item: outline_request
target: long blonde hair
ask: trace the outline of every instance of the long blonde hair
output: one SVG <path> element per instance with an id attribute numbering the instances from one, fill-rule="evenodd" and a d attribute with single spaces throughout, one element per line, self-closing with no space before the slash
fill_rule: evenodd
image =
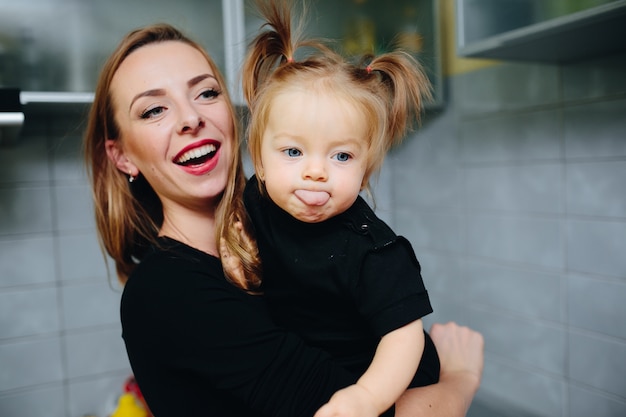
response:
<path id="1" fill-rule="evenodd" d="M 102 249 L 113 259 L 119 281 L 124 284 L 147 248 L 157 243 L 158 233 L 163 221 L 163 210 L 161 202 L 149 183 L 141 176 L 131 184 L 126 177 L 106 155 L 105 148 L 106 139 L 120 139 L 120 128 L 114 117 L 115 111 L 111 93 L 111 82 L 122 62 L 134 51 L 146 45 L 168 41 L 178 41 L 191 46 L 203 54 L 213 71 L 231 110 L 234 138 L 231 142 L 233 158 L 228 182 L 216 210 L 216 245 L 220 245 L 219 239 L 223 237 L 230 252 L 242 260 L 246 277 L 243 281 L 228 276 L 234 284 L 243 289 L 250 290 L 256 289 L 259 284 L 258 262 L 256 248 L 250 246 L 233 225 L 237 222 L 247 225 L 248 220 L 241 198 L 246 179 L 244 174 L 239 142 L 238 125 L 233 106 L 225 87 L 224 79 L 214 62 L 202 47 L 168 24 L 155 24 L 132 31 L 126 35 L 104 65 L 96 87 L 94 101 L 91 107 L 84 139 L 84 154 L 94 202 L 96 224 Z"/>
<path id="2" fill-rule="evenodd" d="M 291 20 L 294 4 L 292 0 L 257 0 L 257 7 L 260 14 L 265 20 L 264 28 L 253 41 L 245 60 L 242 73 L 243 91 L 251 113 L 247 135 L 250 154 L 256 169 L 261 167 L 260 153 L 262 137 L 264 133 L 273 101 L 276 96 L 293 87 L 335 94 L 355 107 L 368 121 L 367 132 L 369 148 L 368 163 L 362 188 L 367 188 L 370 176 L 380 169 L 387 151 L 403 139 L 414 121 L 418 121 L 425 101 L 431 98 L 431 86 L 420 64 L 408 53 L 396 50 L 376 56 L 366 56 L 354 63 L 335 52 L 321 41 L 301 39 L 301 23 L 294 25 Z M 300 59 L 295 56 L 298 50 L 308 51 L 308 55 Z"/>

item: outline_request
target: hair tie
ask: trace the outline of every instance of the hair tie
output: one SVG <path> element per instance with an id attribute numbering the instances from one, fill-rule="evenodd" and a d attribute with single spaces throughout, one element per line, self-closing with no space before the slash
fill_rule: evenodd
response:
<path id="1" fill-rule="evenodd" d="M 369 64 L 366 68 L 367 73 L 370 74 L 371 74 L 372 68 Z"/>
<path id="2" fill-rule="evenodd" d="M 294 62 L 293 57 L 287 57 L 287 63 L 292 63 Z"/>

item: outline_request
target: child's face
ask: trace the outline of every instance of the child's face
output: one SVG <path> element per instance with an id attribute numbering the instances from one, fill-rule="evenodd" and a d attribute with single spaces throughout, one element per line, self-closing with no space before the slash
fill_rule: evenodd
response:
<path id="1" fill-rule="evenodd" d="M 266 130 L 262 136 L 261 155 L 261 165 L 258 174 L 265 183 L 268 194 L 277 205 L 299 220 L 310 223 L 321 222 L 346 210 L 354 203 L 362 187 L 367 165 L 368 147 L 366 136 L 366 119 L 351 104 L 333 94 L 293 89 L 279 95 L 273 101 Z"/>

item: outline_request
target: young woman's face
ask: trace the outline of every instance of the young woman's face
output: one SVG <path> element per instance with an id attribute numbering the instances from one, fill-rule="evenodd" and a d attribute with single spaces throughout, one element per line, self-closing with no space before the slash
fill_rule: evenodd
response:
<path id="1" fill-rule="evenodd" d="M 130 54 L 121 64 L 112 81 L 111 90 L 116 120 L 120 129 L 120 139 L 107 141 L 107 150 L 119 169 L 130 175 L 142 174 L 160 197 L 165 210 L 178 206 L 203 208 L 215 204 L 226 186 L 233 157 L 232 146 L 234 131 L 230 108 L 207 60 L 198 50 L 182 42 L 168 41 L 143 46 Z"/>
<path id="2" fill-rule="evenodd" d="M 264 180 L 268 194 L 277 205 L 299 220 L 310 223 L 323 221 L 348 209 L 355 201 L 362 187 L 367 165 L 368 149 L 366 137 L 366 120 L 349 102 L 337 98 L 334 94 L 294 89 L 280 94 L 273 101 L 266 129 L 262 137 L 260 177 Z"/>

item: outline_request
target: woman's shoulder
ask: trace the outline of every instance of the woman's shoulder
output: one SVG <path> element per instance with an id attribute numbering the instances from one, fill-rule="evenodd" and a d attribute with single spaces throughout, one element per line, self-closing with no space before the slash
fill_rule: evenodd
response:
<path id="1" fill-rule="evenodd" d="M 141 287 L 149 286 L 153 292 L 161 289 L 165 291 L 178 291 L 199 286 L 226 287 L 233 287 L 225 279 L 220 260 L 211 255 L 169 238 L 162 238 L 147 251 L 139 262 L 129 278 L 126 287 Z"/>
<path id="2" fill-rule="evenodd" d="M 159 270 L 163 268 L 178 267 L 185 266 L 185 269 L 193 269 L 199 267 L 210 271 L 214 269 L 221 271 L 221 264 L 219 259 L 214 256 L 196 249 L 183 243 L 167 237 L 161 237 L 144 255 L 138 263 L 137 269 L 155 269 Z"/>

